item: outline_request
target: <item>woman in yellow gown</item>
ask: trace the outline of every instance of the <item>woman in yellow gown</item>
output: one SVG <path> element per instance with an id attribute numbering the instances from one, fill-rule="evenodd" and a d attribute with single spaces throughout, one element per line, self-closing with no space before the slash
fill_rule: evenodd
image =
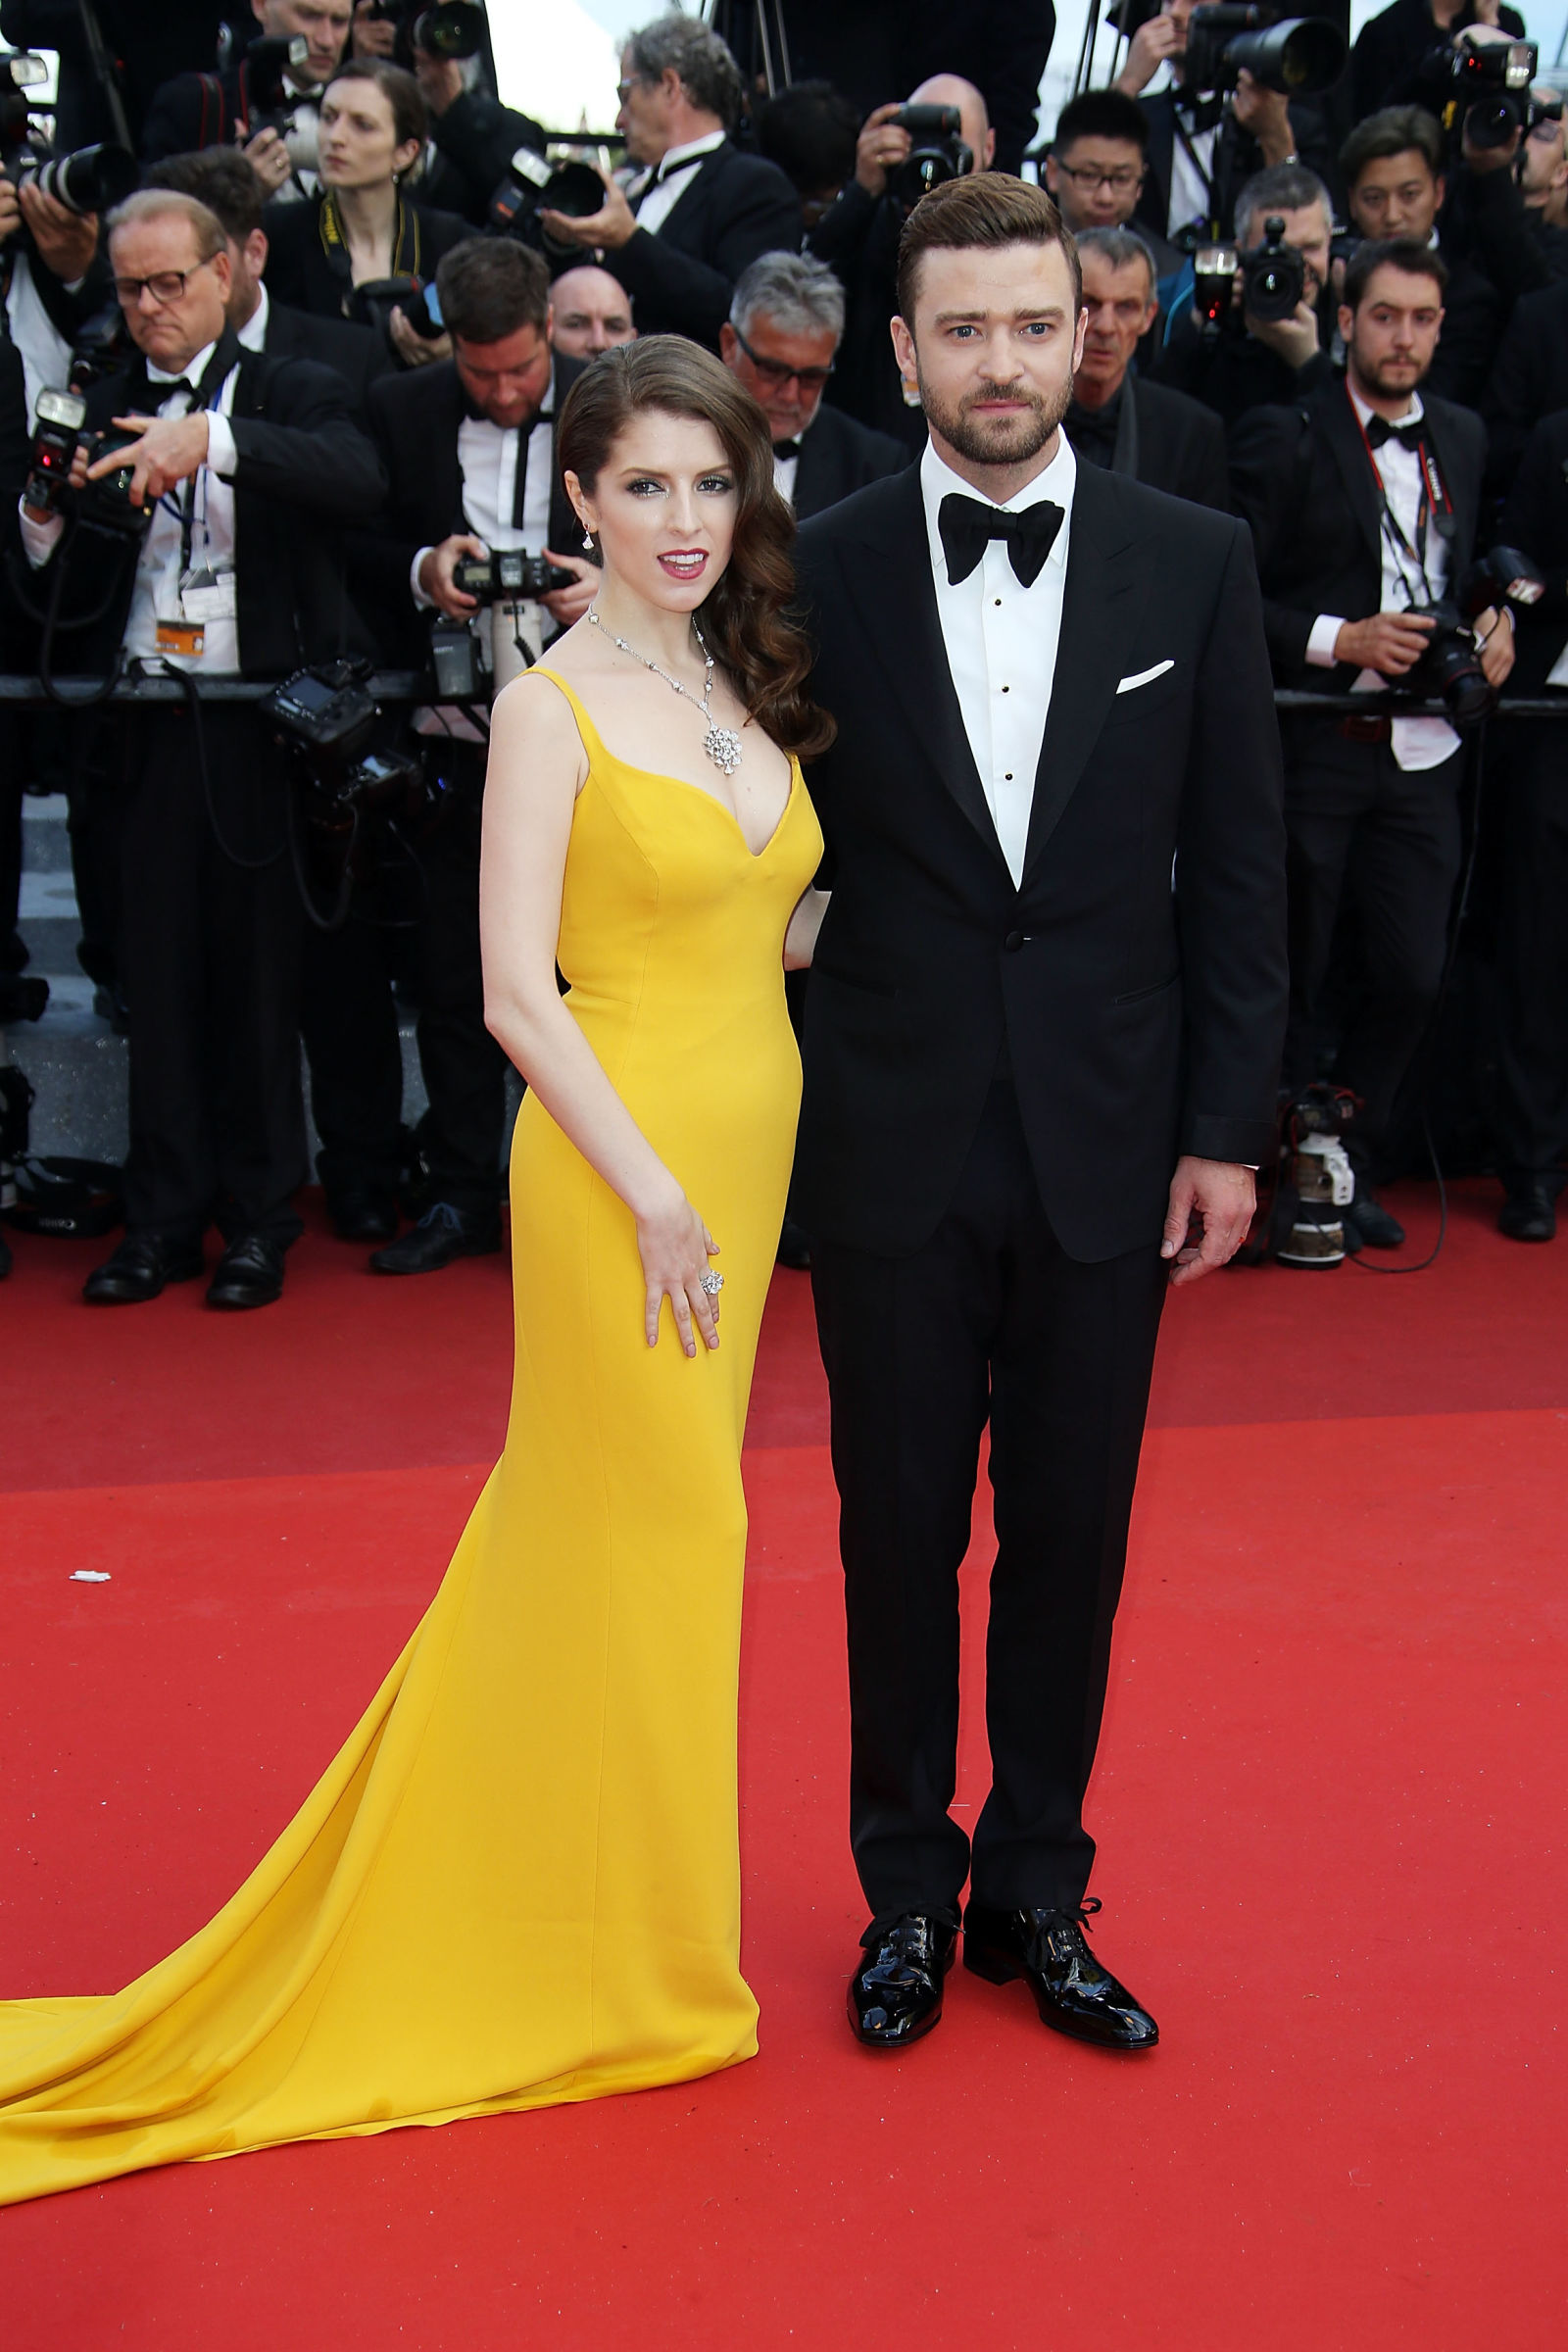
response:
<path id="1" fill-rule="evenodd" d="M 495 708 L 482 890 L 488 1018 L 530 1081 L 512 1156 L 516 1365 L 507 1443 L 430 1608 L 356 1731 L 281 1837 L 212 1924 L 118 1994 L 0 2004 L 0 2203 L 165 2162 L 579 2099 L 691 2079 L 755 2054 L 757 2006 L 740 1973 L 735 1708 L 745 1519 L 739 1453 L 759 1328 L 786 1194 L 800 1082 L 783 991 L 784 960 L 807 961 L 821 905 L 809 886 L 822 844 L 796 760 L 831 731 L 801 694 L 807 652 L 786 621 L 789 530 L 762 414 L 713 358 L 670 337 L 608 353 L 574 388 L 557 431 L 567 486 L 606 562 L 595 609 Z"/>

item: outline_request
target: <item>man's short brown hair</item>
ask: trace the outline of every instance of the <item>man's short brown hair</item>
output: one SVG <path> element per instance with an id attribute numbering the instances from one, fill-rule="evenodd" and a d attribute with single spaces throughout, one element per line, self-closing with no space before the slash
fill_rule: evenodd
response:
<path id="1" fill-rule="evenodd" d="M 437 266 L 436 283 L 443 323 L 451 334 L 466 343 L 485 345 L 503 342 L 527 325 L 545 331 L 549 306 L 549 274 L 542 256 L 514 239 L 473 235 L 451 248 Z"/>
<path id="2" fill-rule="evenodd" d="M 919 200 L 904 225 L 899 247 L 897 287 L 900 314 L 911 327 L 921 260 L 931 250 L 996 249 L 1018 244 L 1061 247 L 1072 278 L 1074 314 L 1082 307 L 1082 278 L 1076 244 L 1054 202 L 1045 190 L 1004 173 L 986 172 L 968 174 L 941 184 Z"/>

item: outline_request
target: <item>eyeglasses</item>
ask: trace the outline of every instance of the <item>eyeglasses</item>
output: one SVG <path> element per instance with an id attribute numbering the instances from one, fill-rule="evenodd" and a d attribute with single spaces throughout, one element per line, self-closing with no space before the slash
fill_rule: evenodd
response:
<path id="1" fill-rule="evenodd" d="M 617 81 L 616 88 L 617 104 L 623 107 L 634 90 L 644 85 L 648 76 L 637 74 L 629 78 Z"/>
<path id="2" fill-rule="evenodd" d="M 1057 171 L 1083 192 L 1092 193 L 1102 186 L 1111 188 L 1118 193 L 1125 193 L 1141 185 L 1146 175 L 1144 168 L 1121 167 L 1109 169 L 1090 165 L 1071 167 L 1057 160 Z"/>
<path id="3" fill-rule="evenodd" d="M 114 277 L 115 294 L 122 306 L 127 309 L 138 304 L 144 290 L 150 291 L 157 305 L 165 307 L 179 301 L 184 295 L 188 281 L 198 270 L 209 266 L 213 257 L 181 271 L 166 270 L 144 277 Z"/>
<path id="4" fill-rule="evenodd" d="M 833 372 L 833 366 L 801 368 L 789 367 L 759 354 L 741 332 L 732 323 L 732 331 L 738 344 L 770 390 L 781 391 L 792 382 L 798 385 L 802 394 L 820 392 Z"/>

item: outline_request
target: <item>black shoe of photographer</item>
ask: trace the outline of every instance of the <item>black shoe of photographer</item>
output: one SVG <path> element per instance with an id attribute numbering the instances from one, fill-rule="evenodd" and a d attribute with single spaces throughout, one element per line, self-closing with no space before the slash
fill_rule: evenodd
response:
<path id="1" fill-rule="evenodd" d="M 1509 1192 L 1497 1217 L 1498 1230 L 1506 1237 L 1521 1242 L 1550 1242 L 1556 1232 L 1556 1211 L 1554 1197 L 1545 1184 L 1538 1182 Z"/>
<path id="2" fill-rule="evenodd" d="M 276 1301 L 282 1293 L 284 1274 L 283 1249 L 264 1235 L 254 1234 L 236 1238 L 225 1247 L 207 1291 L 207 1304 L 219 1309 L 239 1310 L 260 1307 Z"/>
<path id="3" fill-rule="evenodd" d="M 142 1303 L 157 1298 L 168 1284 L 196 1279 L 205 1268 L 200 1244 L 172 1242 L 155 1233 L 127 1233 L 108 1259 L 85 1278 L 82 1296 L 87 1304 Z"/>
<path id="4" fill-rule="evenodd" d="M 1102 1907 L 1091 1896 L 1075 1912 L 1059 1909 L 994 1909 L 971 1902 L 964 1913 L 963 1962 L 966 1970 L 997 1985 L 1023 1979 L 1032 1990 L 1043 2023 L 1065 2035 L 1107 2048 L 1134 2052 L 1152 2048 L 1159 2041 L 1156 2022 L 1101 1963 L 1089 1947 L 1084 1931 L 1088 1919 Z"/>
<path id="5" fill-rule="evenodd" d="M 360 1244 L 384 1244 L 396 1238 L 400 1224 L 396 1202 L 391 1193 L 372 1186 L 342 1186 L 325 1189 L 325 1207 L 335 1235 L 344 1242 Z"/>
<path id="6" fill-rule="evenodd" d="M 1369 1190 L 1363 1191 L 1358 1180 L 1355 1198 L 1342 1212 L 1347 1246 L 1353 1252 L 1364 1247 L 1382 1250 L 1394 1250 L 1402 1246 L 1406 1240 L 1405 1230 L 1378 1201 Z"/>
<path id="7" fill-rule="evenodd" d="M 439 1270 L 460 1257 L 496 1252 L 502 1247 L 498 1217 L 483 1218 L 457 1208 L 452 1203 L 438 1200 L 425 1211 L 416 1224 L 397 1241 L 371 1253 L 368 1264 L 377 1273 L 392 1275 L 416 1275 Z"/>

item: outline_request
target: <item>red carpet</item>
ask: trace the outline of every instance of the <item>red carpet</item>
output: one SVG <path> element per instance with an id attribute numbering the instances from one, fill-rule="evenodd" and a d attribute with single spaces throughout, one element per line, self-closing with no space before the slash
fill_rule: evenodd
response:
<path id="1" fill-rule="evenodd" d="M 862 1915 L 843 1840 L 844 1677 L 830 1483 L 805 1283 L 776 1285 L 748 1461 L 754 1532 L 742 1714 L 748 1968 L 763 2008 L 763 2056 L 712 2082 L 616 2102 L 173 2169 L 0 2215 L 3 2341 L 23 2352 L 266 2352 L 409 2345 L 420 2352 L 514 2352 L 514 2347 L 851 2347 L 924 2339 L 1239 2352 L 1558 2350 L 1568 2339 L 1568 2257 L 1563 2253 L 1564 1643 L 1561 1507 L 1568 1457 L 1568 1248 L 1525 1251 L 1494 1236 L 1484 1187 L 1461 1202 L 1439 1267 L 1407 1281 L 1235 1272 L 1172 1301 L 1093 1815 L 1104 1953 L 1160 2015 L 1163 2047 L 1132 2066 L 1046 2035 L 1025 1997 L 956 1974 L 941 2033 L 900 2062 L 858 2052 L 840 2023 L 841 1986 Z M 7 1290 L 0 1675 L 0 1991 L 101 1990 L 147 1964 L 216 1908 L 322 1766 L 437 1581 L 503 1420 L 509 1313 L 501 1260 L 415 1284 L 374 1283 L 315 1231 L 294 1254 L 284 1304 L 255 1318 L 210 1316 L 190 1289 L 136 1313 L 89 1315 L 70 1302 L 90 1252 L 27 1242 Z M 973 1810 L 985 1787 L 983 1724 L 967 1706 L 960 1799 Z M 1412 1255 L 1434 1220 L 1411 1194 Z M 984 1544 L 977 1544 L 968 1598 L 983 1608 Z"/>

